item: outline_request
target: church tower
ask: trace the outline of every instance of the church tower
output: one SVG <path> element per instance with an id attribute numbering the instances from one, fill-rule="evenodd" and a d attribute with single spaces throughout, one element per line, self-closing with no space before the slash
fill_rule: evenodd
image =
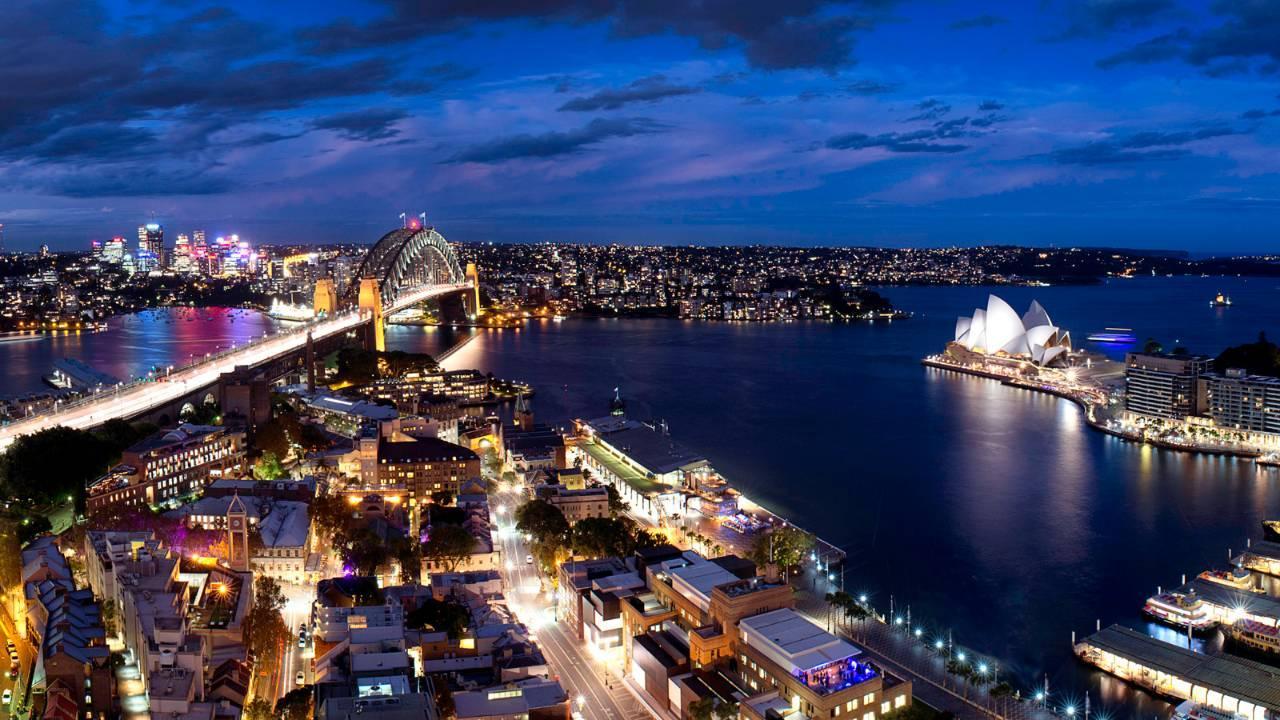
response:
<path id="1" fill-rule="evenodd" d="M 247 572 L 249 568 L 249 544 L 247 516 L 247 511 L 237 492 L 229 505 L 226 516 L 229 553 L 228 564 L 231 569 L 241 572 Z"/>
<path id="2" fill-rule="evenodd" d="M 514 423 L 516 427 L 523 431 L 529 431 L 533 429 L 533 423 L 534 419 L 533 412 L 523 392 L 517 394 L 516 406 L 514 412 Z"/>

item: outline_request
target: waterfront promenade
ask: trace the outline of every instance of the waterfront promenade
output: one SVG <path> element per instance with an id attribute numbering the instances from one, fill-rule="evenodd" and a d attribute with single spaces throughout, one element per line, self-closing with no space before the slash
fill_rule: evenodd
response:
<path id="1" fill-rule="evenodd" d="M 1093 371 L 1082 368 L 1076 376 L 1028 378 L 954 362 L 940 355 L 923 358 L 920 363 L 931 368 L 995 380 L 1006 386 L 1040 392 L 1072 401 L 1082 408 L 1086 425 L 1093 429 L 1125 440 L 1178 451 L 1255 459 L 1264 454 L 1262 449 L 1242 443 L 1218 442 L 1193 435 L 1183 423 L 1173 427 L 1134 424 L 1124 419 L 1122 393 L 1109 390 L 1097 380 L 1101 375 L 1116 374 L 1115 370 Z"/>

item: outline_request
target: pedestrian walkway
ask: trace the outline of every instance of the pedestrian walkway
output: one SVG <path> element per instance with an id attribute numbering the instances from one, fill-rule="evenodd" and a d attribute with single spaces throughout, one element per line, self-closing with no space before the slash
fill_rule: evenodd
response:
<path id="1" fill-rule="evenodd" d="M 873 618 L 862 622 L 842 623 L 835 630 L 862 648 L 872 660 L 891 673 L 913 681 L 913 695 L 938 710 L 951 712 L 961 720 L 1059 720 L 1055 714 L 1031 701 L 1012 697 L 991 697 L 989 690 L 995 682 L 980 687 L 946 671 L 947 655 L 937 652 L 905 630 Z M 825 625 L 828 618 L 826 601 L 811 593 L 803 592 L 799 596 L 799 610 L 816 622 Z"/>

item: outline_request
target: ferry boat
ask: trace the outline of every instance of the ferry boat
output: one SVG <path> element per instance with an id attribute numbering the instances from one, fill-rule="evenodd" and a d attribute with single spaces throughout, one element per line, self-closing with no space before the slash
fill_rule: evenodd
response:
<path id="1" fill-rule="evenodd" d="M 1188 700 L 1177 705 L 1172 716 L 1173 720 L 1247 720 L 1246 716 L 1236 713 L 1231 713 Z"/>
<path id="2" fill-rule="evenodd" d="M 1209 305 L 1213 307 L 1227 307 L 1233 305 L 1230 297 L 1219 291 Z"/>
<path id="3" fill-rule="evenodd" d="M 1198 578 L 1243 591 L 1259 594 L 1264 593 L 1262 589 L 1255 587 L 1252 574 L 1249 570 L 1241 567 L 1237 567 L 1231 570 L 1207 570 L 1201 573 Z"/>
<path id="4" fill-rule="evenodd" d="M 1210 616 L 1208 609 L 1202 600 L 1193 593 L 1188 595 L 1177 593 L 1167 592 L 1148 597 L 1142 612 L 1158 621 L 1183 630 L 1189 629 L 1193 632 L 1207 632 L 1213 629 L 1216 623 Z"/>
<path id="5" fill-rule="evenodd" d="M 1087 336 L 1087 340 L 1094 342 L 1123 344 L 1135 342 L 1136 338 L 1132 333 L 1132 328 L 1107 327 L 1104 332 L 1095 333 Z"/>
<path id="6" fill-rule="evenodd" d="M 1230 625 L 1223 625 L 1222 628 L 1228 640 L 1246 649 L 1274 655 L 1280 655 L 1280 628 L 1268 625 L 1249 619 L 1241 619 Z"/>
<path id="7" fill-rule="evenodd" d="M 1255 458 L 1255 463 L 1263 466 L 1280 467 L 1280 454 L 1276 453 L 1268 453 Z"/>

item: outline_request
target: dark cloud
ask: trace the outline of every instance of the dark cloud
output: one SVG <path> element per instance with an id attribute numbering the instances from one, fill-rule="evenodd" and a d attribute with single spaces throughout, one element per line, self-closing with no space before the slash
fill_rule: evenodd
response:
<path id="1" fill-rule="evenodd" d="M 1066 15 L 1069 25 L 1057 39 L 1097 36 L 1119 30 L 1132 30 L 1147 27 L 1176 8 L 1173 0 L 1067 0 Z"/>
<path id="2" fill-rule="evenodd" d="M 1225 126 L 1212 126 L 1195 130 L 1174 132 L 1154 131 L 1138 132 L 1125 137 L 1090 143 L 1082 146 L 1060 149 L 1049 155 L 1062 164 L 1095 165 L 1127 164 L 1176 159 L 1188 155 L 1190 151 L 1182 146 L 1195 141 L 1236 134 L 1238 130 Z"/>
<path id="3" fill-rule="evenodd" d="M 999 123 L 1007 121 L 1009 117 L 995 113 L 991 113 L 982 117 L 972 119 L 970 123 L 972 126 L 980 128 L 987 128 Z"/>
<path id="4" fill-rule="evenodd" d="M 993 100 L 984 100 L 979 104 L 977 109 L 980 111 L 995 111 L 1004 109 L 1005 105 L 999 101 Z"/>
<path id="5" fill-rule="evenodd" d="M 854 82 L 846 86 L 847 91 L 855 95 L 862 95 L 866 96 L 873 95 L 884 94 L 896 91 L 900 86 L 896 84 L 886 83 L 868 79 L 863 79 Z"/>
<path id="6" fill-rule="evenodd" d="M 1077 147 L 1061 149 L 1051 153 L 1051 157 L 1061 164 L 1085 165 L 1092 166 L 1101 165 L 1130 164 L 1142 162 L 1177 159 L 1188 155 L 1190 151 L 1180 148 L 1167 148 L 1143 152 L 1122 149 L 1111 143 L 1099 142 Z"/>
<path id="7" fill-rule="evenodd" d="M 606 140 L 661 132 L 667 127 L 648 118 L 612 119 L 603 119 L 597 118 L 581 128 L 568 131 L 555 131 L 537 135 L 525 134 L 500 138 L 463 149 L 444 162 L 453 163 L 479 163 L 492 164 L 520 158 L 546 158 L 577 153 Z"/>
<path id="8" fill-rule="evenodd" d="M 615 110 L 634 103 L 654 103 L 666 98 L 694 94 L 702 91 L 699 87 L 671 84 L 662 74 L 639 79 L 623 87 L 605 89 L 588 96 L 576 98 L 565 103 L 558 108 L 562 111 L 588 111 Z"/>
<path id="9" fill-rule="evenodd" d="M 73 172 L 42 185 L 38 190 L 56 195 L 74 198 L 94 198 L 148 196 L 172 196 L 221 194 L 231 190 L 234 186 L 226 177 L 216 174 L 212 168 L 174 170 L 131 165 L 103 166 L 89 170 Z"/>
<path id="10" fill-rule="evenodd" d="M 1241 114 L 1241 119 L 1254 120 L 1263 119 L 1267 117 L 1280 117 L 1280 110 L 1267 111 L 1262 109 L 1251 109 Z"/>
<path id="11" fill-rule="evenodd" d="M 171 13 L 122 18 L 112 17 L 99 0 L 22 0 L 0 3 L 0 47 L 6 59 L 0 66 L 0 160 L 15 169 L 6 181 L 28 184 L 30 189 L 86 198 L 99 190 L 110 195 L 214 193 L 228 186 L 227 179 L 204 178 L 220 150 L 266 144 L 298 136 L 277 132 L 244 132 L 276 112 L 302 109 L 314 103 L 371 94 L 389 89 L 410 59 L 369 58 L 350 61 L 295 56 L 283 34 L 222 7 L 207 7 L 179 15 Z M 33 168 L 61 164 L 75 170 L 79 177 L 62 179 L 56 170 Z M 442 66 L 424 72 L 449 76 Z"/>
<path id="12" fill-rule="evenodd" d="M 1187 60 L 1195 65 L 1208 66 L 1220 61 L 1233 62 L 1245 61 L 1260 57 L 1267 58 L 1274 62 L 1280 60 L 1280 6 L 1270 0 L 1217 0 L 1211 8 L 1223 19 L 1223 23 L 1200 34 L 1192 44 L 1187 53 Z"/>
<path id="13" fill-rule="evenodd" d="M 334 115 L 313 121 L 312 126 L 317 129 L 332 130 L 344 139 L 369 142 L 389 139 L 399 135 L 399 129 L 394 125 L 408 116 L 408 112 L 398 109 L 367 109 Z"/>
<path id="14" fill-rule="evenodd" d="M 949 27 L 954 30 L 962 30 L 982 28 L 989 28 L 1006 23 L 1007 19 L 1003 17 L 986 14 L 976 16 L 962 19 L 950 23 Z"/>
<path id="15" fill-rule="evenodd" d="M 391 94 L 401 96 L 427 94 L 435 91 L 445 84 L 470 78 L 476 74 L 476 70 L 450 62 L 446 62 L 426 67 L 420 70 L 407 69 L 403 72 L 402 77 L 389 85 L 388 90 Z"/>
<path id="16" fill-rule="evenodd" d="M 99 124 L 68 128 L 59 132 L 38 145 L 27 149 L 25 153 L 26 158 L 43 162 L 90 158 L 98 160 L 108 160 L 135 157 L 155 141 L 155 133 L 150 130 L 115 124 Z"/>
<path id="17" fill-rule="evenodd" d="M 834 136 L 826 141 L 825 148 L 841 150 L 859 150 L 873 148 L 881 148 L 896 153 L 954 153 L 966 150 L 968 146 L 959 144 L 934 142 L 944 136 L 930 129 L 905 133 L 886 133 L 873 136 L 862 133 L 851 133 Z"/>
<path id="18" fill-rule="evenodd" d="M 1108 69 L 1124 64 L 1148 64 L 1181 58 L 1185 52 L 1191 36 L 1185 28 L 1172 33 L 1163 34 L 1137 44 L 1130 48 L 1100 59 L 1095 63 L 1099 68 Z"/>
<path id="19" fill-rule="evenodd" d="M 950 138 L 966 136 L 972 133 L 966 129 L 970 122 L 970 117 L 961 117 L 938 122 L 934 126 L 934 133 L 937 138 Z"/>
<path id="20" fill-rule="evenodd" d="M 948 105 L 937 99 L 930 98 L 916 104 L 915 108 L 920 111 L 917 115 L 907 118 L 906 122 L 919 121 L 936 121 L 950 112 L 952 108 Z"/>
<path id="21" fill-rule="evenodd" d="M 834 70 L 851 63 L 852 33 L 873 26 L 895 0 L 857 0 L 841 3 L 824 0 L 796 0 L 787 3 L 774 0 L 711 0 L 695 3 L 673 0 L 491 0 L 485 2 L 400 0 L 381 0 L 387 12 L 375 21 L 363 23 L 348 19 L 300 31 L 300 38 L 317 54 L 340 53 L 420 40 L 424 37 L 458 31 L 479 23 L 518 20 L 583 24 L 604 21 L 616 36 L 625 37 L 671 34 L 694 38 L 705 49 L 740 47 L 751 66 L 766 69 L 815 68 Z M 828 12 L 838 6 L 839 12 Z"/>

